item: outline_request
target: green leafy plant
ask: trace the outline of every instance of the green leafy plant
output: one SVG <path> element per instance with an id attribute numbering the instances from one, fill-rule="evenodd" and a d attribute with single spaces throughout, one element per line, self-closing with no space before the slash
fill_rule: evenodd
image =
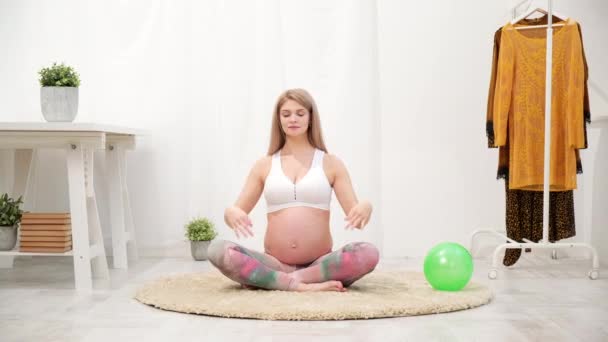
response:
<path id="1" fill-rule="evenodd" d="M 42 87 L 49 87 L 53 86 L 58 87 L 78 87 L 80 84 L 79 74 L 75 72 L 73 68 L 62 63 L 58 66 L 56 62 L 50 67 L 46 68 L 42 68 L 39 72 L 40 77 L 39 81 Z"/>
<path id="2" fill-rule="evenodd" d="M 217 234 L 214 223 L 207 218 L 196 218 L 192 220 L 185 226 L 186 230 L 185 236 L 191 241 L 209 241 L 215 238 Z"/>
<path id="3" fill-rule="evenodd" d="M 21 195 L 17 200 L 15 200 L 9 197 L 7 192 L 0 197 L 0 226 L 12 226 L 20 222 L 22 215 L 23 211 L 18 207 L 23 203 Z"/>

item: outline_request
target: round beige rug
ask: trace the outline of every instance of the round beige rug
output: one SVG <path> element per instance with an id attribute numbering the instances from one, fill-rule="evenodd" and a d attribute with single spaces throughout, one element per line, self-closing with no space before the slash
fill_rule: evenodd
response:
<path id="1" fill-rule="evenodd" d="M 457 292 L 443 292 L 432 289 L 422 273 L 398 271 L 375 271 L 356 282 L 345 292 L 293 292 L 243 289 L 240 285 L 228 279 L 215 270 L 211 272 L 177 275 L 162 278 L 145 285 L 136 292 L 135 299 L 143 303 L 166 310 L 215 316 L 277 320 L 330 320 L 361 319 L 418 315 L 440 313 L 468 309 L 488 303 L 492 298 L 492 292 L 485 286 L 470 282 L 465 289 Z"/>

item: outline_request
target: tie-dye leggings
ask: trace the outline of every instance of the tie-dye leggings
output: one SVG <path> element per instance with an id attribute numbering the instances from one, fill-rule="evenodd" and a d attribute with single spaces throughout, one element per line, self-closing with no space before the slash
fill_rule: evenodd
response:
<path id="1" fill-rule="evenodd" d="M 336 280 L 342 282 L 343 286 L 347 287 L 375 269 L 379 259 L 379 253 L 375 246 L 366 242 L 349 243 L 340 249 L 322 256 L 308 265 L 289 265 L 281 262 L 271 255 L 254 251 L 229 241 L 217 239 L 213 241 L 208 248 L 208 257 L 210 262 L 229 278 L 241 284 L 259 288 L 275 290 L 295 290 L 299 283 L 319 283 L 331 280 Z"/>

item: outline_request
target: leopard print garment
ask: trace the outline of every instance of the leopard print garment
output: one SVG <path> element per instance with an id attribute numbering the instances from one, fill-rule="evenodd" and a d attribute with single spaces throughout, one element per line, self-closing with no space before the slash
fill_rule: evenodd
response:
<path id="1" fill-rule="evenodd" d="M 542 240 L 543 236 L 543 192 L 536 191 L 508 190 L 508 181 L 505 182 L 506 196 L 506 222 L 507 236 L 512 239 L 519 242 L 524 242 L 523 238 L 536 242 Z M 573 191 L 563 191 L 561 192 L 550 192 L 549 203 L 550 201 L 549 214 L 549 241 L 554 242 L 563 239 L 572 237 L 576 235 L 575 227 L 574 206 Z M 521 254 L 521 249 L 507 249 L 503 261 L 504 266 L 511 266 L 518 260 Z"/>

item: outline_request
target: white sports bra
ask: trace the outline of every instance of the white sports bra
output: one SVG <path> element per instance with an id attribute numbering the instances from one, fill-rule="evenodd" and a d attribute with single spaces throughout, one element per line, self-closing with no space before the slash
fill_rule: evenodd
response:
<path id="1" fill-rule="evenodd" d="M 312 165 L 306 174 L 295 185 L 284 173 L 281 165 L 280 150 L 272 155 L 272 164 L 271 169 L 265 181 L 264 190 L 264 196 L 266 200 L 268 213 L 291 207 L 303 206 L 329 210 L 332 193 L 332 188 L 327 178 L 323 169 L 323 163 L 324 151 L 315 149 Z"/>

